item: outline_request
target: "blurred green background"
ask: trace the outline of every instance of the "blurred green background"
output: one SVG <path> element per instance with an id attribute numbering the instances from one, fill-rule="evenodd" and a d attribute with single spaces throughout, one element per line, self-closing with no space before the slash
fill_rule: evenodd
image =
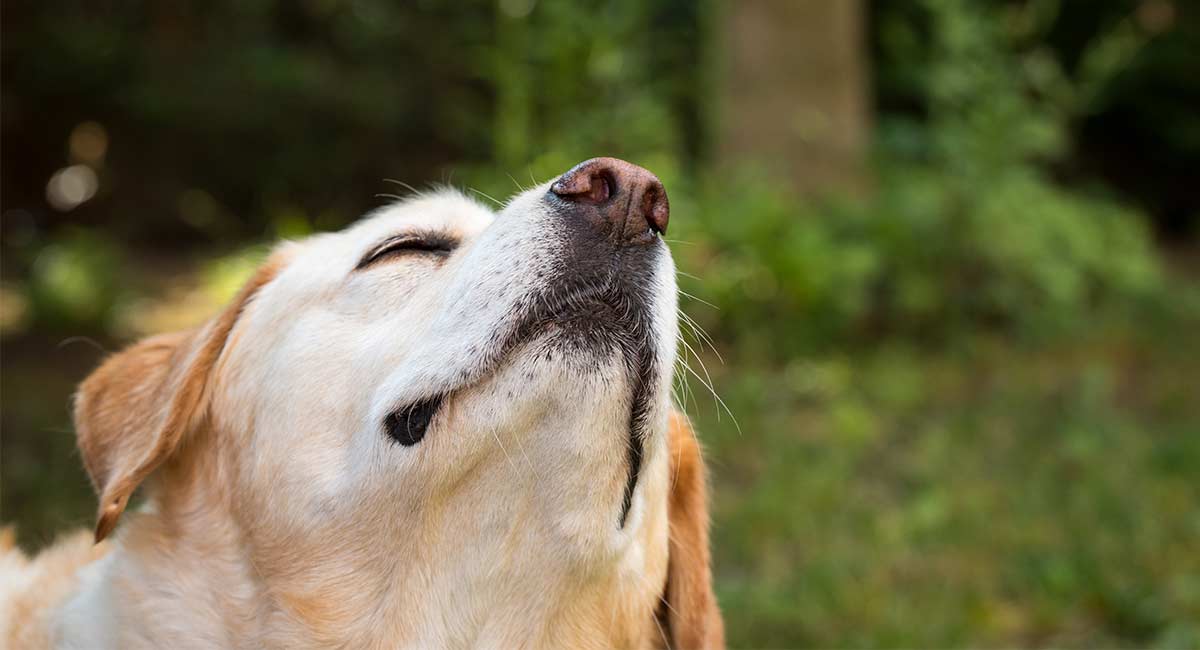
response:
<path id="1" fill-rule="evenodd" d="M 1200 647 L 1200 44 L 1200 6 L 1180 0 L 704 0 L 615 0 L 589 4 L 530 0 L 95 2 L 13 0 L 4 2 L 2 57 L 2 519 L 17 524 L 23 545 L 37 549 L 64 528 L 90 524 L 94 500 L 73 445 L 68 395 L 104 354 L 139 336 L 200 323 L 232 293 L 271 241 L 344 226 L 406 188 L 444 182 L 500 199 L 595 155 L 623 156 L 660 174 L 672 196 L 671 236 L 690 322 L 678 398 L 697 421 L 713 472 L 715 569 L 731 645 L 739 647 Z"/>

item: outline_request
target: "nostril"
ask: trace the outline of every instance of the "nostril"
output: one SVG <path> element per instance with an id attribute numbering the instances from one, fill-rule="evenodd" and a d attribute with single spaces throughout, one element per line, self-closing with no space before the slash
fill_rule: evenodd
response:
<path id="1" fill-rule="evenodd" d="M 594 175 L 591 182 L 591 190 L 588 195 L 587 200 L 593 203 L 598 204 L 608 200 L 616 191 L 616 186 L 615 179 L 605 170 Z"/>
<path id="2" fill-rule="evenodd" d="M 657 193 L 651 201 L 649 207 L 645 212 L 649 228 L 653 231 L 661 235 L 665 235 L 669 221 L 669 205 L 665 196 L 665 192 Z"/>
<path id="3" fill-rule="evenodd" d="M 617 192 L 617 186 L 616 179 L 611 170 L 602 166 L 591 169 L 576 169 L 564 175 L 553 184 L 550 189 L 557 196 L 574 201 L 597 205 L 606 201 Z"/>

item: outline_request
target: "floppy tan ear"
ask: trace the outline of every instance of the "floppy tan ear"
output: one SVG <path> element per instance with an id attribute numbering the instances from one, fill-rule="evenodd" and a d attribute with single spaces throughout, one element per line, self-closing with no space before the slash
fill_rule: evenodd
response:
<path id="1" fill-rule="evenodd" d="M 136 488 L 166 460 L 201 419 L 207 408 L 209 376 L 241 311 L 254 293 L 277 273 L 277 263 L 264 265 L 219 316 L 196 330 L 150 337 L 110 357 L 83 382 L 75 395 L 74 417 L 78 444 L 85 467 L 100 499 L 94 540 L 101 541 L 112 531 Z"/>
<path id="2" fill-rule="evenodd" d="M 724 634 L 723 623 L 712 585 L 708 531 L 709 525 L 706 472 L 695 435 L 686 416 L 672 410 L 669 421 L 669 444 L 672 484 L 668 504 L 670 533 L 667 583 L 665 597 L 670 647 L 684 650 L 724 648 Z"/>

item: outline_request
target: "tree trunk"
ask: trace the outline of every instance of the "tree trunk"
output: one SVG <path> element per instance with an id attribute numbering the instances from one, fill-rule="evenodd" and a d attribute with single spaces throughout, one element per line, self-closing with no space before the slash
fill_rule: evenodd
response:
<path id="1" fill-rule="evenodd" d="M 837 191 L 861 192 L 868 186 L 867 154 L 869 145 L 870 126 L 864 8 L 862 0 L 733 0 L 724 4 L 725 15 L 719 26 L 722 67 L 717 86 L 719 98 L 718 165 L 726 167 L 750 164 L 780 176 L 800 191 L 809 194 Z"/>

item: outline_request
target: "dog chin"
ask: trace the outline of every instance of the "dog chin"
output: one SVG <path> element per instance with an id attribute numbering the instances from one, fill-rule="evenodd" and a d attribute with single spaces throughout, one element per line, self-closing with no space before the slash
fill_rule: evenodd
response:
<path id="1" fill-rule="evenodd" d="M 661 317 L 662 312 L 674 313 L 674 304 L 656 294 L 665 284 L 657 280 L 662 252 L 652 248 L 636 258 L 630 268 L 618 269 L 598 285 L 582 280 L 563 282 L 537 303 L 541 307 L 531 312 L 522 326 L 518 327 L 516 337 L 535 335 L 540 344 L 527 349 L 544 356 L 544 361 L 551 364 L 565 364 L 567 382 L 593 377 L 606 385 L 619 384 L 622 398 L 610 401 L 618 411 L 610 415 L 627 438 L 626 476 L 617 526 L 623 529 L 632 506 L 633 493 L 639 482 L 655 416 L 665 411 L 666 399 L 662 386 L 669 381 L 675 333 L 659 331 L 668 320 Z"/>

